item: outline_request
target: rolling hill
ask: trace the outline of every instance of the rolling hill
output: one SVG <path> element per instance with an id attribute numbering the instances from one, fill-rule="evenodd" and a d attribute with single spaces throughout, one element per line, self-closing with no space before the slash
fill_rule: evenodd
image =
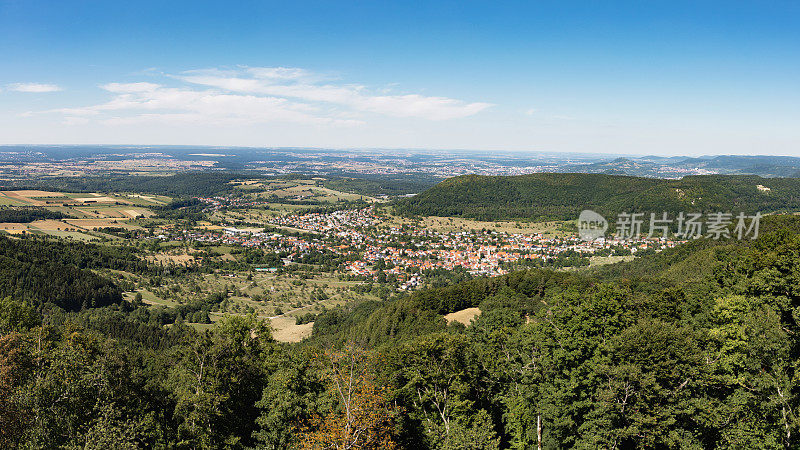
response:
<path id="1" fill-rule="evenodd" d="M 582 209 L 591 209 L 605 215 L 626 212 L 696 211 L 701 212 L 721 211 L 738 212 L 786 212 L 800 210 L 800 178 L 766 178 L 750 175 L 715 175 L 691 176 L 678 180 L 670 180 L 601 174 L 557 173 L 538 173 L 518 176 L 487 176 L 469 175 L 450 178 L 413 197 L 401 200 L 396 205 L 397 212 L 406 215 L 448 216 L 487 220 L 568 220 L 576 218 Z"/>

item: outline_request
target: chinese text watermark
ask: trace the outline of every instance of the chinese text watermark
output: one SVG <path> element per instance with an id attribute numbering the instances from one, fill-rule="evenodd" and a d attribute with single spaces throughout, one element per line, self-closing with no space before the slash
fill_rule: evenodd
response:
<path id="1" fill-rule="evenodd" d="M 760 221 L 762 214 L 758 212 L 753 215 L 747 215 L 742 212 L 735 216 L 731 212 L 695 213 L 680 212 L 676 215 L 665 212 L 659 214 L 638 212 L 632 213 L 624 212 L 617 215 L 615 238 L 619 240 L 632 240 L 644 238 L 673 238 L 685 240 L 708 238 L 716 240 L 734 238 L 739 240 L 746 239 L 754 240 L 758 237 Z M 578 230 L 580 238 L 584 240 L 594 240 L 604 236 L 608 228 L 608 223 L 602 215 L 590 210 L 583 210 L 580 215 L 578 221 Z M 643 234 L 643 225 L 647 225 L 647 235 Z"/>

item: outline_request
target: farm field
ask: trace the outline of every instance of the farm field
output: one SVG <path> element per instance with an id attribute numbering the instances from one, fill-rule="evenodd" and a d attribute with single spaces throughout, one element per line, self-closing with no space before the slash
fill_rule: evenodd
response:
<path id="1" fill-rule="evenodd" d="M 57 211 L 79 217 L 108 217 L 131 218 L 153 215 L 147 207 L 163 205 L 171 199 L 161 196 L 141 196 L 134 194 L 125 195 L 92 193 L 68 193 L 34 190 L 13 190 L 11 191 L 0 191 L 0 206 L 34 206 Z"/>
<path id="2" fill-rule="evenodd" d="M 98 219 L 94 218 L 82 219 L 64 219 L 65 222 L 78 228 L 89 230 L 96 228 L 115 227 L 133 230 L 142 230 L 142 227 L 131 223 L 128 217 L 121 218 L 110 218 Z"/>
<path id="3" fill-rule="evenodd" d="M 58 192 L 38 190 L 17 190 L 13 191 L 0 191 L 0 207 L 32 207 L 60 213 L 71 218 L 56 220 L 36 220 L 29 223 L 0 223 L 0 232 L 13 235 L 26 233 L 41 234 L 70 239 L 94 240 L 105 235 L 89 233 L 96 229 L 110 227 L 132 230 L 143 230 L 140 226 L 130 223 L 133 219 L 153 217 L 153 212 L 147 207 L 163 204 L 171 199 L 163 196 L 141 196 L 134 194 L 119 195 L 115 194 Z"/>
<path id="4" fill-rule="evenodd" d="M 338 191 L 323 187 L 320 180 L 310 179 L 299 179 L 295 180 L 248 180 L 231 182 L 237 189 L 248 192 L 254 198 L 263 199 L 275 199 L 278 204 L 281 200 L 306 201 L 329 203 L 364 200 L 370 202 L 376 201 L 371 197 Z"/>

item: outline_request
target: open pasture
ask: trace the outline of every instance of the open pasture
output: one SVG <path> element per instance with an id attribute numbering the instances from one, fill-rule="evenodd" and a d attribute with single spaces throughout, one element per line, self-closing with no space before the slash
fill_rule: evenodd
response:
<path id="1" fill-rule="evenodd" d="M 45 200 L 37 200 L 35 197 L 39 198 L 46 197 L 50 194 L 56 194 L 59 196 L 64 196 L 59 193 L 50 193 L 45 191 L 27 190 L 21 190 L 19 191 L 3 191 L 3 194 L 8 198 L 18 203 L 18 205 L 29 206 L 42 206 L 46 205 Z M 55 197 L 56 195 L 50 195 Z"/>
<path id="2" fill-rule="evenodd" d="M 64 222 L 79 228 L 90 230 L 97 228 L 115 227 L 130 230 L 141 230 L 142 227 L 128 223 L 127 219 L 65 219 Z"/>
<path id="3" fill-rule="evenodd" d="M 458 322 L 463 324 L 467 326 L 481 314 L 481 310 L 478 308 L 467 308 L 462 310 L 451 313 L 444 316 L 448 323 Z"/>
<path id="4" fill-rule="evenodd" d="M 81 228 L 71 225 L 60 220 L 54 220 L 50 219 L 48 220 L 40 220 L 34 221 L 29 224 L 32 228 L 43 231 L 79 231 Z"/>
<path id="5" fill-rule="evenodd" d="M 72 208 L 90 218 L 111 219 L 131 219 L 143 217 L 149 217 L 153 215 L 151 211 L 145 208 L 139 207 L 132 207 L 128 205 L 102 206 L 99 205 L 95 206 L 89 205 L 91 206 L 76 207 Z"/>
<path id="6" fill-rule="evenodd" d="M 20 234 L 30 229 L 29 224 L 19 223 L 0 223 L 0 231 L 3 231 L 9 234 Z"/>
<path id="7" fill-rule="evenodd" d="M 313 328 L 313 322 L 300 325 L 296 325 L 294 317 L 283 316 L 269 319 L 272 330 L 272 334 L 274 339 L 280 342 L 298 342 L 306 338 L 311 336 Z"/>
<path id="8" fill-rule="evenodd" d="M 127 201 L 134 205 L 141 206 L 161 206 L 165 205 L 171 201 L 170 197 L 155 195 L 131 194 L 125 194 L 124 197 Z"/>
<path id="9" fill-rule="evenodd" d="M 20 198 L 12 197 L 8 196 L 5 192 L 0 192 L 0 206 L 29 206 L 29 204 L 24 201 L 19 199 Z"/>
<path id="10" fill-rule="evenodd" d="M 98 239 L 98 237 L 83 232 L 75 231 L 56 230 L 40 231 L 37 230 L 36 233 L 41 233 L 56 237 L 63 239 L 82 241 L 93 241 Z"/>

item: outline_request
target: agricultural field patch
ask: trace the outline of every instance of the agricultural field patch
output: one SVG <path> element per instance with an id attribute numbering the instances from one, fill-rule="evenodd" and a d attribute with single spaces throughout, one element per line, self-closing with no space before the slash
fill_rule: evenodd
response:
<path id="1" fill-rule="evenodd" d="M 20 234 L 25 231 L 30 229 L 29 224 L 19 223 L 0 223 L 0 231 L 3 231 L 9 234 Z"/>
<path id="2" fill-rule="evenodd" d="M 29 205 L 24 201 L 14 197 L 10 197 L 4 192 L 0 192 L 0 206 L 22 206 Z"/>
<path id="3" fill-rule="evenodd" d="M 94 195 L 96 196 L 82 197 L 76 197 L 72 200 L 84 203 L 106 203 L 127 202 L 126 200 L 120 199 L 104 196 Z"/>
<path id="4" fill-rule="evenodd" d="M 46 230 L 41 230 L 40 232 L 47 235 L 63 239 L 71 240 L 84 241 L 94 241 L 99 239 L 98 237 L 93 235 L 81 232 L 74 231 L 70 231 Z"/>
<path id="5" fill-rule="evenodd" d="M 170 197 L 153 195 L 131 194 L 126 194 L 124 198 L 133 204 L 144 206 L 161 206 L 165 205 L 171 201 Z"/>
<path id="6" fill-rule="evenodd" d="M 31 228 L 37 229 L 43 231 L 80 231 L 80 228 L 60 220 L 54 220 L 40 220 L 34 221 L 30 223 Z"/>
<path id="7" fill-rule="evenodd" d="M 131 224 L 126 219 L 65 219 L 64 221 L 76 227 L 89 230 L 96 228 L 116 227 L 131 230 L 140 230 L 144 228 Z"/>

